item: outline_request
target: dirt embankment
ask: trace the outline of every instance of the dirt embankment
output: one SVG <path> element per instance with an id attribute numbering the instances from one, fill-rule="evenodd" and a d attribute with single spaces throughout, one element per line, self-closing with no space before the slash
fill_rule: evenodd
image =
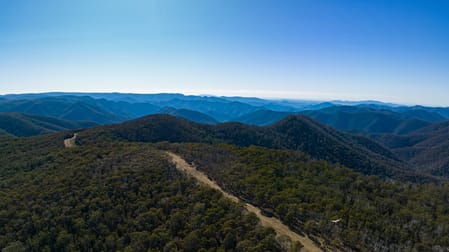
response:
<path id="1" fill-rule="evenodd" d="M 279 236 L 283 235 L 288 237 L 294 242 L 300 242 L 304 246 L 302 251 L 308 251 L 313 252 L 318 251 L 322 251 L 315 243 L 306 236 L 302 236 L 292 231 L 289 227 L 282 223 L 279 219 L 272 217 L 268 217 L 261 214 L 261 210 L 255 206 L 244 202 L 246 210 L 257 215 L 260 220 L 262 226 L 269 227 L 273 228 Z M 241 200 L 235 196 L 228 193 L 221 188 L 218 184 L 211 180 L 203 173 L 199 171 L 194 167 L 190 165 L 183 159 L 179 156 L 170 152 L 166 152 L 179 170 L 190 175 L 200 182 L 206 185 L 219 191 L 227 198 L 235 202 L 241 202 Z"/>

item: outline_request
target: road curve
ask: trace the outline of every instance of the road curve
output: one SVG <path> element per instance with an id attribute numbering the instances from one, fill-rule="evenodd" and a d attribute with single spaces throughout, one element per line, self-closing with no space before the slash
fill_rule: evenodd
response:
<path id="1" fill-rule="evenodd" d="M 316 246 L 314 242 L 307 237 L 306 236 L 302 236 L 292 231 L 289 227 L 282 223 L 279 219 L 272 217 L 268 217 L 261 214 L 261 210 L 255 206 L 248 203 L 244 203 L 247 211 L 251 212 L 257 215 L 260 220 L 262 226 L 269 227 L 273 228 L 276 231 L 277 235 L 283 235 L 287 236 L 294 242 L 298 241 L 304 246 L 301 251 L 315 252 L 322 251 L 319 247 Z M 221 192 L 224 196 L 232 201 L 237 203 L 242 201 L 234 195 L 230 194 L 225 191 L 216 183 L 208 178 L 205 174 L 198 170 L 194 167 L 190 165 L 183 159 L 180 156 L 170 152 L 166 152 L 176 166 L 177 169 L 193 177 L 200 182 L 208 186 Z"/>

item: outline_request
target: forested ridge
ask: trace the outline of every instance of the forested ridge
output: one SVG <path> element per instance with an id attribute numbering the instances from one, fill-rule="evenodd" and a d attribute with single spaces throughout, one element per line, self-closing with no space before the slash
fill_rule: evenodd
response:
<path id="1" fill-rule="evenodd" d="M 198 124 L 168 116 L 152 116 L 121 124 L 99 127 L 78 131 L 75 148 L 64 148 L 63 140 L 72 137 L 75 132 L 69 131 L 27 138 L 16 138 L 0 134 L 0 248 L 10 251 L 278 251 L 300 248 L 281 237 L 276 237 L 274 231 L 260 226 L 256 217 L 246 212 L 243 207 L 226 199 L 219 193 L 201 185 L 177 171 L 164 153 L 168 150 L 178 154 L 216 181 L 224 190 L 262 209 L 265 215 L 278 217 L 294 231 L 325 242 L 325 249 L 351 251 L 444 251 L 449 249 L 449 183 L 444 180 L 411 180 L 380 173 L 375 176 L 367 176 L 371 168 L 382 168 L 391 163 L 399 162 L 391 152 L 366 138 L 346 135 L 302 117 L 291 117 L 280 123 L 269 127 L 257 127 L 234 123 L 211 125 Z"/>
<path id="2" fill-rule="evenodd" d="M 438 180 L 433 177 L 414 170 L 395 156 L 391 151 L 375 142 L 362 136 L 355 136 L 340 132 L 303 116 L 290 116 L 274 125 L 266 127 L 251 126 L 239 123 L 225 123 L 214 125 L 200 124 L 167 115 L 152 115 L 115 125 L 96 127 L 80 132 L 80 144 L 94 143 L 101 140 L 151 142 L 167 141 L 172 142 L 226 143 L 240 146 L 256 145 L 270 148 L 300 150 L 310 155 L 314 158 L 342 164 L 350 168 L 368 175 L 375 175 L 392 179 L 425 182 Z"/>
<path id="3" fill-rule="evenodd" d="M 107 142 L 68 149 L 62 147 L 63 134 L 23 139 L 3 138 L 0 147 L 0 247 L 5 251 L 208 251 L 280 251 L 290 244 L 284 239 L 282 246 L 276 239 L 273 230 L 259 226 L 257 216 L 244 212 L 243 207 L 226 199 L 218 192 L 203 186 L 179 173 L 163 153 L 146 144 Z"/>
<path id="4" fill-rule="evenodd" d="M 340 165 L 333 165 L 323 161 L 317 161 L 300 152 L 285 150 L 276 150 L 253 146 L 244 148 L 227 145 L 185 144 L 167 144 L 161 146 L 175 151 L 206 173 L 226 190 L 253 204 L 265 209 L 266 214 L 277 216 L 293 229 L 326 239 L 328 245 L 335 248 L 350 249 L 357 251 L 442 251 L 449 249 L 449 184 L 418 184 L 403 182 L 387 182 L 373 176 L 364 176 Z M 336 224 L 331 220 L 340 220 Z"/>
<path id="5" fill-rule="evenodd" d="M 412 164 L 418 169 L 434 175 L 449 178 L 449 121 L 436 123 L 407 135 L 398 136 L 396 135 L 374 135 L 371 137 L 391 148 L 398 156 Z"/>

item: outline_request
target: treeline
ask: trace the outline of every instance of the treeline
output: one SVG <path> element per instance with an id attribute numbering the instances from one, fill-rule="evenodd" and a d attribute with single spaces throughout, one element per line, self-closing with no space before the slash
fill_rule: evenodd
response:
<path id="1" fill-rule="evenodd" d="M 80 132 L 79 141 L 80 145 L 106 141 L 159 142 L 163 141 L 174 142 L 190 142 L 216 144 L 225 143 L 243 147 L 254 145 L 270 148 L 298 150 L 306 153 L 316 159 L 323 160 L 333 163 L 340 163 L 351 169 L 361 172 L 367 175 L 374 175 L 386 178 L 404 181 L 423 182 L 437 181 L 437 179 L 429 175 L 419 173 L 411 167 L 398 159 L 391 151 L 367 138 L 356 136 L 341 132 L 303 116 L 290 116 L 271 126 L 263 127 L 254 126 L 237 123 L 225 123 L 213 125 L 200 124 L 167 115 L 153 115 L 114 125 L 91 128 Z"/>
<path id="2" fill-rule="evenodd" d="M 180 154 L 187 160 L 195 165 L 228 191 L 264 209 L 265 214 L 279 217 L 294 230 L 325 238 L 327 245 L 336 248 L 348 248 L 358 251 L 444 251 L 449 249 L 449 184 L 417 184 L 402 182 L 388 182 L 373 176 L 365 176 L 342 166 L 314 160 L 301 152 L 269 149 L 253 146 L 244 148 L 227 145 L 185 144 L 166 144 L 160 144 L 160 147 L 170 149 Z"/>
<path id="3" fill-rule="evenodd" d="M 147 144 L 117 143 L 107 143 L 64 149 L 59 139 L 62 135 L 54 136 L 58 143 L 44 137 L 23 139 L 6 139 L 0 145 L 0 239 L 0 247 L 5 251 L 282 251 L 288 243 L 282 245 L 276 240 L 274 231 L 260 226 L 255 215 L 247 213 L 242 206 L 229 201 L 216 191 L 203 186 L 179 173 L 163 154 Z M 46 146 L 44 139 L 53 143 Z"/>

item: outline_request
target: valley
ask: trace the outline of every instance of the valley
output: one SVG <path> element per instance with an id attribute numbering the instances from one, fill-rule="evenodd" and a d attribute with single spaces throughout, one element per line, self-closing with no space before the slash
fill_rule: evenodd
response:
<path id="1" fill-rule="evenodd" d="M 125 112 L 131 120 L 88 122 L 54 117 L 51 113 L 32 115 L 21 112 L 4 112 L 0 138 L 0 248 L 11 249 L 65 251 L 78 250 L 163 251 L 205 251 L 209 250 L 256 251 L 443 251 L 449 247 L 449 182 L 447 170 L 447 125 L 442 110 L 392 107 L 377 109 L 366 104 L 356 107 L 310 104 L 297 111 L 286 105 L 268 103 L 262 106 L 291 110 L 269 112 L 256 109 L 266 101 L 232 98 L 229 110 L 220 112 L 222 120 L 232 114 L 244 122 L 221 122 L 213 117 L 206 105 L 201 112 L 171 105 L 198 106 L 202 99 L 214 105 L 230 98 L 187 97 L 168 94 L 157 96 L 157 104 L 165 114 L 151 114 L 136 118 L 137 112 Z M 143 114 L 148 97 L 116 94 L 113 101 L 81 97 L 74 100 L 88 100 L 90 104 L 104 104 L 99 120 L 120 108 L 122 119 L 126 109 L 139 107 Z M 250 102 L 239 112 L 234 111 L 239 103 Z M 48 97 L 52 100 L 67 101 L 68 97 Z M 80 120 L 92 118 L 95 114 L 87 115 Z"/>
<path id="2" fill-rule="evenodd" d="M 374 252 L 449 252 L 449 0 L 428 1 L 232 0 L 193 0 L 189 1 L 143 0 L 116 1 L 0 0 L 0 252 Z"/>

